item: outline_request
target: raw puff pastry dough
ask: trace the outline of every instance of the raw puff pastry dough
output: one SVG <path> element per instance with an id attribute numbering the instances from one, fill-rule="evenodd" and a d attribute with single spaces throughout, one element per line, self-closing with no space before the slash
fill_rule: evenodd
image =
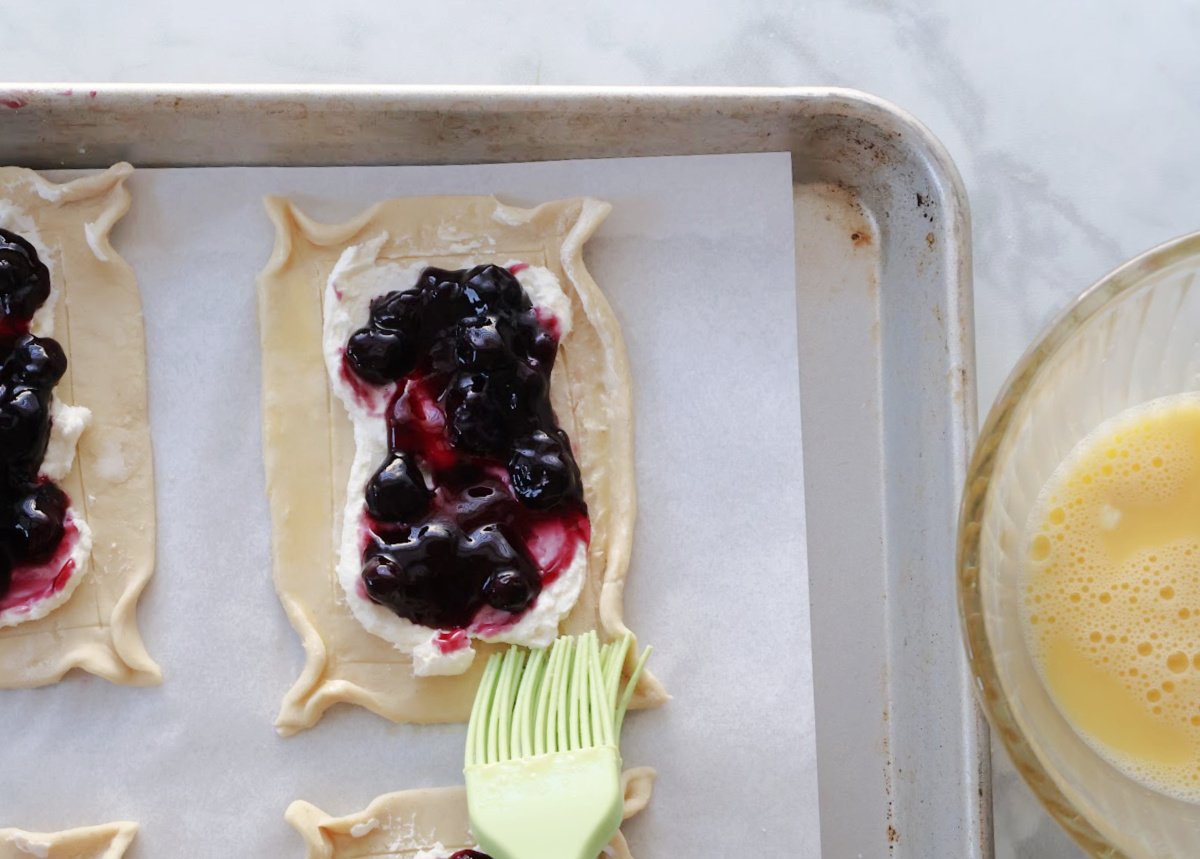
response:
<path id="1" fill-rule="evenodd" d="M 274 253 L 259 279 L 259 310 L 263 360 L 264 453 L 272 518 L 275 585 L 287 613 L 303 641 L 307 661 L 302 675 L 285 697 L 275 726 L 286 735 L 313 726 L 328 707 L 339 702 L 356 703 L 392 720 L 421 723 L 466 721 L 490 646 L 475 641 L 479 654 L 467 674 L 447 677 L 413 677 L 410 656 L 363 629 L 347 607 L 334 572 L 347 477 L 354 450 L 351 421 L 330 392 L 322 351 L 322 301 L 329 274 L 344 249 L 387 232 L 382 258 L 456 269 L 489 262 L 504 264 L 516 259 L 554 271 L 573 303 L 574 326 L 561 344 L 552 380 L 552 400 L 560 423 L 570 436 L 583 477 L 592 531 L 587 579 L 578 602 L 561 627 L 569 634 L 598 629 L 605 639 L 624 634 L 623 595 L 635 514 L 631 388 L 624 342 L 610 306 L 582 264 L 582 246 L 610 210 L 608 204 L 586 198 L 558 201 L 527 210 L 505 206 L 492 197 L 425 197 L 384 201 L 342 225 L 317 224 L 284 198 L 268 198 L 265 206 L 277 230 Z M 647 673 L 639 684 L 634 707 L 658 706 L 668 698 L 659 683 Z"/>
<path id="2" fill-rule="evenodd" d="M 292 802 L 285 817 L 303 836 L 307 848 L 306 859 L 411 859 L 418 851 L 432 849 L 439 841 L 448 853 L 476 846 L 469 828 L 465 788 L 457 787 L 403 791 L 378 797 L 364 811 L 336 819 L 305 801 Z M 628 819 L 645 808 L 651 796 L 655 774 L 651 768 L 636 768 L 623 772 L 624 818 Z M 623 835 L 618 832 L 604 853 L 605 859 L 632 859 Z"/>
<path id="3" fill-rule="evenodd" d="M 121 162 L 103 173 L 59 185 L 23 168 L 0 167 L 0 226 L 22 235 L 34 245 L 50 272 L 53 288 L 61 291 L 55 310 L 55 337 L 68 355 L 68 370 L 56 389 L 65 401 L 88 406 L 93 420 L 80 438 L 75 464 L 68 476 L 59 482 L 93 530 L 93 546 L 89 570 L 67 602 L 43 618 L 0 630 L 0 687 L 38 686 L 58 681 L 69 669 L 80 668 L 116 683 L 140 685 L 159 683 L 162 672 L 145 650 L 136 624 L 136 604 L 153 568 L 155 553 L 154 491 L 147 405 L 145 350 L 140 297 L 132 270 L 117 254 L 108 241 L 112 226 L 129 210 L 130 196 L 124 185 L 133 168 Z"/>
<path id="4" fill-rule="evenodd" d="M 34 833 L 11 828 L 0 828 L 0 859 L 81 859 L 121 859 L 137 832 L 137 824 L 130 822 L 118 822 L 98 826 L 78 828 L 52 833 Z"/>

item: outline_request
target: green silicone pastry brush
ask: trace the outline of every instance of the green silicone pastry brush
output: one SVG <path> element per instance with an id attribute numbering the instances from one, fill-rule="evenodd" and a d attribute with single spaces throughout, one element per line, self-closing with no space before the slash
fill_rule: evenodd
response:
<path id="1" fill-rule="evenodd" d="M 618 746 L 623 718 L 650 650 L 642 655 L 624 689 L 620 688 L 621 670 L 632 644 L 631 635 L 600 647 L 595 631 L 578 637 L 562 636 L 548 649 L 526 650 L 515 646 L 490 658 L 478 690 L 469 723 L 464 770 L 471 827 L 482 849 L 495 859 L 595 859 L 615 834 L 622 819 L 623 797 L 620 785 L 621 759 Z"/>

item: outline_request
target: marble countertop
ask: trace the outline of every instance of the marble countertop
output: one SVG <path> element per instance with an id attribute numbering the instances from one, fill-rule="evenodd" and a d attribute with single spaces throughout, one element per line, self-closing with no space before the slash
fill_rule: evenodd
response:
<path id="1" fill-rule="evenodd" d="M 217 0 L 192 4 L 131 0 L 116 5 L 7 0 L 0 81 L 718 85 L 834 85 L 858 88 L 887 98 L 916 115 L 944 142 L 963 173 L 973 212 L 979 404 L 984 412 L 1013 364 L 1037 332 L 1071 297 L 1122 260 L 1175 235 L 1200 229 L 1200 64 L 1195 51 L 1200 5 L 1187 2 L 1080 4 L 1067 0 L 1010 0 L 1004 3 L 964 3 L 959 0 L 836 0 L 821 3 L 792 0 L 676 0 L 574 4 L 543 0 L 497 3 L 444 0 L 436 3 L 296 0 L 252 3 Z M 994 756 L 996 859 L 1056 859 L 1081 855 L 1038 807 L 999 749 Z"/>

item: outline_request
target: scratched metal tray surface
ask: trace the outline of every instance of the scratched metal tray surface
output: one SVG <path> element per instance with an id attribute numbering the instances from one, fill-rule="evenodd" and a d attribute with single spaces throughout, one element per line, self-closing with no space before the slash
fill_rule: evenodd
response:
<path id="1" fill-rule="evenodd" d="M 959 176 L 941 146 L 912 118 L 874 97 L 839 89 L 305 87 L 0 85 L 0 165 L 91 168 L 126 160 L 137 166 L 459 164 L 634 156 L 789 151 L 793 161 L 800 368 L 822 845 L 828 859 L 864 857 L 983 859 L 991 856 L 990 781 L 985 727 L 976 711 L 959 638 L 954 591 L 954 522 L 976 419 L 968 210 Z"/>

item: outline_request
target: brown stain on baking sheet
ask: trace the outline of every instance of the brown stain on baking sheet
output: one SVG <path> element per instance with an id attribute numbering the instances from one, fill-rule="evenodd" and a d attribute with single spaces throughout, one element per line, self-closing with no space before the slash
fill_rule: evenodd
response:
<path id="1" fill-rule="evenodd" d="M 900 836 L 895 824 L 893 770 L 899 775 L 901 770 L 896 767 L 891 751 L 890 706 L 884 706 L 881 715 L 881 725 L 882 729 L 881 746 L 884 760 L 883 777 L 885 794 L 887 798 L 886 823 L 888 855 L 894 855 L 895 846 L 899 843 Z M 881 675 L 885 696 L 888 692 L 889 678 L 888 668 L 885 664 Z"/>
<path id="2" fill-rule="evenodd" d="M 850 234 L 850 240 L 855 247 L 863 247 L 871 245 L 873 240 L 871 234 L 864 229 L 856 230 Z"/>
<path id="3" fill-rule="evenodd" d="M 954 403 L 960 408 L 965 408 L 966 402 L 966 395 L 969 383 L 968 369 L 964 366 L 952 367 L 949 372 L 949 386 L 951 390 Z"/>
<path id="4" fill-rule="evenodd" d="M 916 207 L 922 218 L 932 225 L 935 221 L 936 202 L 931 194 L 923 194 L 915 191 Z"/>
<path id="5" fill-rule="evenodd" d="M 893 799 L 892 768 L 893 762 L 890 750 L 890 710 L 886 706 L 882 712 L 882 723 L 883 727 L 882 744 L 883 756 L 885 760 L 883 774 L 885 794 L 888 798 L 886 816 L 887 824 L 889 855 L 893 849 L 899 837 L 894 825 L 894 810 Z M 885 666 L 883 679 L 886 687 L 887 677 L 887 671 Z"/>

